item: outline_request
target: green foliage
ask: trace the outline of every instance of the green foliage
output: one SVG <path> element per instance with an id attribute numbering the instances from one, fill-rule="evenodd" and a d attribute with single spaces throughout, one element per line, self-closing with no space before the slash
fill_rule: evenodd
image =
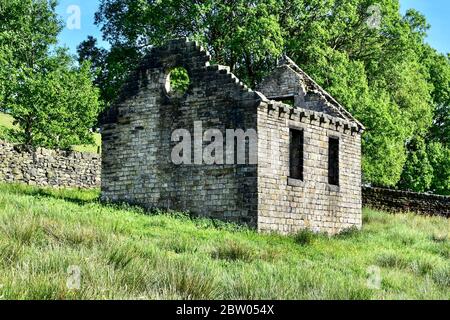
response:
<path id="1" fill-rule="evenodd" d="M 189 86 L 190 82 L 190 79 L 186 69 L 181 67 L 176 67 L 170 71 L 170 87 L 173 92 L 180 94 L 184 94 L 187 90 Z"/>
<path id="2" fill-rule="evenodd" d="M 21 143 L 20 137 L 17 136 L 14 129 L 7 128 L 2 126 L 0 126 L 0 140 L 1 140 L 12 143 Z"/>
<path id="3" fill-rule="evenodd" d="M 1 49 L 0 51 L 0 112 L 4 111 L 4 106 L 2 102 L 4 101 L 5 97 L 5 93 L 7 88 L 5 80 L 7 77 L 6 69 L 7 68 L 3 67 L 7 65 L 7 59 L 5 54 Z"/>
<path id="4" fill-rule="evenodd" d="M 108 77 L 116 80 L 112 84 L 105 83 L 102 90 L 111 92 L 106 101 L 111 101 L 127 70 L 131 69 L 147 51 L 150 45 L 160 45 L 168 39 L 189 36 L 203 43 L 211 51 L 214 62 L 229 65 L 234 73 L 250 86 L 254 86 L 272 69 L 278 57 L 283 51 L 290 56 L 328 91 L 347 107 L 367 128 L 363 141 L 363 169 L 365 182 L 381 186 L 396 186 L 402 177 L 402 185 L 411 189 L 427 189 L 429 178 L 418 186 L 409 184 L 415 177 L 405 177 L 412 172 L 414 152 L 407 149 L 408 143 L 415 137 L 431 136 L 434 141 L 448 144 L 450 134 L 449 129 L 450 65 L 448 57 L 439 54 L 423 42 L 429 27 L 424 16 L 415 10 L 409 10 L 403 17 L 400 13 L 399 1 L 383 0 L 375 2 L 371 0 L 261 0 L 250 2 L 241 0 L 233 1 L 213 0 L 188 2 L 179 0 L 160 1 L 103 0 L 96 15 L 96 22 L 102 29 L 104 37 L 112 44 L 111 52 L 105 55 Z M 381 12 L 379 28 L 370 28 L 367 22 L 371 14 L 367 9 L 374 4 L 379 5 Z M 96 56 L 97 49 L 93 50 L 91 56 Z M 123 59 L 125 53 L 131 58 Z"/>
<path id="5" fill-rule="evenodd" d="M 408 157 L 405 165 L 399 185 L 403 189 L 410 189 L 417 192 L 423 192 L 429 190 L 433 179 L 434 170 L 429 160 L 425 143 L 422 139 L 416 137 L 409 145 Z"/>
<path id="6" fill-rule="evenodd" d="M 432 178 L 430 189 L 436 193 L 446 195 L 450 195 L 450 148 L 442 143 L 437 142 L 433 142 L 427 145 L 427 150 L 428 160 L 432 166 L 434 174 Z"/>
<path id="7" fill-rule="evenodd" d="M 447 105 L 437 105 L 434 111 L 435 113 L 433 121 L 433 125 L 430 131 L 429 136 L 433 141 L 442 142 L 446 147 L 450 148 L 450 98 Z M 450 84 L 450 79 L 449 82 Z"/>
<path id="8" fill-rule="evenodd" d="M 235 231 L 231 228 L 208 227 L 184 216 L 168 214 L 145 215 L 142 210 L 135 208 L 103 205 L 98 202 L 99 190 L 43 189 L 29 186 L 0 184 L 0 295 L 5 299 L 253 299 L 449 299 L 450 243 L 447 219 L 440 217 L 427 217 L 409 214 L 390 214 L 365 209 L 363 230 L 334 237 L 316 236 L 308 245 L 300 246 L 290 237 L 271 234 L 260 234 L 249 230 Z M 66 287 L 68 266 L 79 266 L 81 270 L 81 290 L 70 290 Z M 381 286 L 377 291 L 367 286 L 369 268 L 380 267 Z"/>
<path id="9" fill-rule="evenodd" d="M 23 143 L 21 136 L 17 134 L 17 126 L 13 126 L 14 119 L 9 115 L 4 113 L 0 113 L 0 139 L 11 143 L 15 143 L 19 144 Z M 93 133 L 92 135 L 94 140 L 94 144 L 75 145 L 71 147 L 74 151 L 83 152 L 93 153 L 97 153 L 101 152 L 101 135 L 98 133 Z"/>
<path id="10" fill-rule="evenodd" d="M 295 234 L 294 239 L 294 241 L 298 244 L 303 246 L 311 244 L 316 236 L 311 230 L 307 229 L 303 229 Z"/>
<path id="11" fill-rule="evenodd" d="M 450 148 L 450 61 L 448 57 L 438 53 L 433 49 L 427 46 L 424 55 L 424 61 L 429 69 L 429 80 L 433 86 L 432 95 L 434 103 L 434 117 L 432 126 L 428 135 L 428 138 L 433 141 L 443 143 L 448 148 Z"/>
<path id="12" fill-rule="evenodd" d="M 99 109 L 97 89 L 93 89 L 88 64 L 84 64 L 79 68 L 63 66 L 44 74 L 39 73 L 21 76 L 19 82 L 15 88 L 16 95 L 13 102 L 8 104 L 8 108 L 16 121 L 16 123 L 20 128 L 17 132 L 26 145 L 68 149 L 73 145 L 88 144 L 93 143 L 93 137 L 90 129 L 94 126 Z"/>
<path id="13" fill-rule="evenodd" d="M 402 174 L 402 178 L 399 183 L 399 187 L 419 192 L 430 191 L 437 193 L 437 194 L 450 195 L 450 149 L 440 142 L 430 142 L 427 146 L 421 138 L 415 138 L 410 144 L 408 150 L 408 158 L 405 164 L 404 170 Z"/>
<path id="14" fill-rule="evenodd" d="M 51 50 L 57 42 L 57 36 L 61 29 L 61 24 L 55 11 L 56 1 L 38 0 L 23 1 L 15 0 L 1 0 L 0 5 L 0 51 L 3 56 L 8 55 L 8 60 L 1 59 L 0 87 L 7 88 L 0 103 L 1 109 L 6 110 L 15 119 L 16 131 L 19 140 L 25 144 L 31 146 L 56 147 L 66 149 L 75 144 L 92 143 L 92 136 L 89 130 L 93 127 L 99 109 L 98 90 L 93 87 L 89 64 L 85 63 L 78 67 L 73 65 L 71 57 L 62 49 Z"/>
<path id="15" fill-rule="evenodd" d="M 109 75 L 117 68 L 116 66 L 122 62 L 118 60 L 113 63 L 110 61 L 113 56 L 112 52 L 108 55 L 107 50 L 97 47 L 97 39 L 89 35 L 86 40 L 80 43 L 77 48 L 78 58 L 78 63 L 81 64 L 88 62 L 90 63 L 90 68 L 92 76 L 94 79 L 94 83 L 99 89 L 99 97 L 102 102 L 101 109 L 97 123 L 98 127 L 101 123 L 101 119 L 104 113 L 109 106 L 109 102 L 113 100 L 116 94 L 120 90 L 119 85 L 115 84 L 116 80 Z"/>

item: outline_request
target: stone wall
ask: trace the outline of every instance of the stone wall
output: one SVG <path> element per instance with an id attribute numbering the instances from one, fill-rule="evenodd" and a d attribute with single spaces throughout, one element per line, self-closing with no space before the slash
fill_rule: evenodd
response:
<path id="1" fill-rule="evenodd" d="M 294 233 L 300 229 L 307 228 L 316 231 L 334 234 L 353 226 L 360 228 L 362 224 L 361 183 L 361 161 L 360 134 L 348 129 L 349 125 L 346 121 L 309 110 L 297 108 L 292 110 L 286 105 L 272 101 L 261 104 L 258 110 L 258 205 L 259 213 L 258 222 L 259 230 L 266 231 L 276 231 L 282 233 Z M 303 130 L 304 134 L 304 176 L 302 180 L 289 179 L 289 128 Z M 339 138 L 339 165 L 340 169 L 339 180 L 339 186 L 328 184 L 328 140 L 330 136 Z"/>
<path id="2" fill-rule="evenodd" d="M 63 151 L 50 150 L 39 148 L 35 151 L 25 151 L 12 144 L 0 141 L 0 181 L 10 183 L 25 183 L 30 185 L 60 187 L 70 187 L 91 188 L 100 186 L 100 180 L 101 164 L 100 155 L 84 153 Z"/>
<path id="3" fill-rule="evenodd" d="M 363 205 L 369 207 L 391 212 L 415 212 L 428 215 L 434 215 L 443 216 L 449 218 L 450 216 L 450 197 L 429 194 L 378 188 L 366 187 L 362 187 L 363 199 Z"/>
<path id="4" fill-rule="evenodd" d="M 256 227 L 257 221 L 257 189 L 256 185 L 257 165 L 212 164 L 186 164 L 176 165 L 171 160 L 171 150 L 178 142 L 171 142 L 171 136 L 175 129 L 185 129 L 189 131 L 194 142 L 194 122 L 201 122 L 203 131 L 214 128 L 224 133 L 226 129 L 256 129 L 256 107 L 259 101 L 259 96 L 237 80 L 226 66 L 209 66 L 210 55 L 196 43 L 182 39 L 170 42 L 164 47 L 156 48 L 147 56 L 123 89 L 121 98 L 109 112 L 106 123 L 102 129 L 103 143 L 102 200 L 112 202 L 126 202 L 140 205 L 149 209 L 158 208 L 189 211 L 199 216 L 208 217 L 243 223 Z M 190 76 L 190 85 L 185 95 L 174 96 L 166 89 L 167 80 L 171 70 L 176 67 L 184 67 Z"/>
<path id="5" fill-rule="evenodd" d="M 283 101 L 283 97 L 293 97 L 294 108 L 276 101 L 266 101 L 258 108 L 258 135 L 259 139 L 258 154 L 258 198 L 259 229 L 284 233 L 293 233 L 303 228 L 334 234 L 353 226 L 362 227 L 361 178 L 361 133 L 363 126 L 321 87 L 316 83 L 287 56 L 280 59 L 278 67 L 257 87 L 266 97 Z M 294 179 L 290 177 L 289 150 L 290 139 L 289 134 L 290 129 L 303 131 L 303 179 Z M 328 179 L 329 145 L 329 138 L 339 139 L 339 185 L 330 184 Z"/>

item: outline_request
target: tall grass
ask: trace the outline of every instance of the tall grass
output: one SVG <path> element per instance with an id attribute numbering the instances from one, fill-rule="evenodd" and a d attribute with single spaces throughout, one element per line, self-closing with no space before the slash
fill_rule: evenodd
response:
<path id="1" fill-rule="evenodd" d="M 253 231 L 226 224 L 194 219 L 182 214 L 176 215 L 162 213 L 148 215 L 138 208 L 102 205 L 97 200 L 98 190 L 55 190 L 15 185 L 0 185 L 0 299 L 450 299 L 450 260 L 449 221 L 443 218 L 417 216 L 410 214 L 391 215 L 371 210 L 364 210 L 364 227 L 362 231 L 350 230 L 344 234 L 332 238 L 305 231 L 291 237 L 258 234 Z M 81 272 L 80 288 L 69 289 L 67 282 L 70 276 L 68 268 L 76 265 Z M 377 289 L 367 284 L 372 270 L 379 270 L 380 285 Z"/>

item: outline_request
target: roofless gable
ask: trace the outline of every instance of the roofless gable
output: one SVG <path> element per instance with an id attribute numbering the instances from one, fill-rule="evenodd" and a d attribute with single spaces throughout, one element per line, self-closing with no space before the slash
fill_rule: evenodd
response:
<path id="1" fill-rule="evenodd" d="M 261 92 L 269 99 L 289 103 L 296 107 L 307 109 L 323 113 L 355 123 L 361 131 L 365 127 L 357 120 L 335 99 L 319 85 L 307 74 L 287 56 L 283 56 L 279 61 L 278 65 L 272 73 L 262 81 L 257 90 Z"/>

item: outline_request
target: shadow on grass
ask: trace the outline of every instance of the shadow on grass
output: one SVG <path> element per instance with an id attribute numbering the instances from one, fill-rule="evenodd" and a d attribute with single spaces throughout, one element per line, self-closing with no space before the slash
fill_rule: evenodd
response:
<path id="1" fill-rule="evenodd" d="M 75 188 L 67 189 L 54 189 L 18 184 L 0 184 L 0 191 L 6 192 L 18 195 L 26 195 L 35 197 L 39 197 L 52 198 L 66 201 L 74 203 L 80 205 L 84 205 L 94 203 L 98 203 L 100 198 L 100 191 L 97 189 L 73 189 Z"/>
<path id="2" fill-rule="evenodd" d="M 249 230 L 248 226 L 240 225 L 236 223 L 223 221 L 215 219 L 198 216 L 189 212 L 182 212 L 178 211 L 153 208 L 147 208 L 136 203 L 100 201 L 100 190 L 98 189 L 56 188 L 32 186 L 24 184 L 18 184 L 0 183 L 0 193 L 8 193 L 16 195 L 25 195 L 40 198 L 51 198 L 70 202 L 79 205 L 100 204 L 111 209 L 120 210 L 131 211 L 138 214 L 154 216 L 162 215 L 171 217 L 180 220 L 192 221 L 198 229 L 212 229 L 236 232 Z"/>

